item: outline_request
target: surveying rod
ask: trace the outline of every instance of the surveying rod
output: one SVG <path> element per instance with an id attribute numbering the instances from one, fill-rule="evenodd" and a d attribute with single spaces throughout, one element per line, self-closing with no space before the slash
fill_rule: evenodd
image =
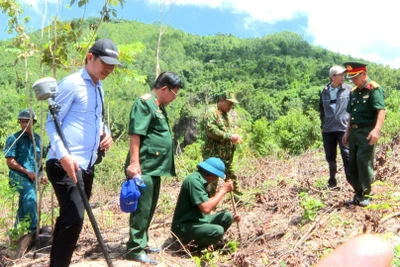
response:
<path id="1" fill-rule="evenodd" d="M 57 115 L 61 107 L 54 101 L 54 97 L 58 90 L 56 79 L 49 77 L 46 78 L 43 78 L 35 82 L 33 86 L 33 89 L 38 100 L 49 100 L 49 110 L 52 117 L 58 134 L 60 138 L 68 153 L 70 153 L 66 140 L 61 128 Z M 102 237 L 98 226 L 90 206 L 86 195 L 81 185 L 83 181 L 82 177 L 82 173 L 80 169 L 76 171 L 77 182 L 76 186 L 80 195 L 85 209 L 87 213 L 105 258 L 108 266 L 111 267 L 113 266 L 106 247 Z"/>

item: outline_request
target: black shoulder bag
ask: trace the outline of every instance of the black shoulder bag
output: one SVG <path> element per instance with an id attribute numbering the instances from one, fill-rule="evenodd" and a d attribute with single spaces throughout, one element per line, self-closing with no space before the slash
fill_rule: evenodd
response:
<path id="1" fill-rule="evenodd" d="M 104 106 L 103 97 L 100 90 L 100 87 L 97 87 L 98 91 L 99 92 L 102 106 L 102 115 L 103 129 L 103 133 L 100 137 L 100 142 L 104 139 L 106 134 L 105 135 L 104 118 Z M 100 164 L 105 156 L 105 150 L 100 149 L 100 143 L 97 152 L 97 158 L 95 164 Z"/>

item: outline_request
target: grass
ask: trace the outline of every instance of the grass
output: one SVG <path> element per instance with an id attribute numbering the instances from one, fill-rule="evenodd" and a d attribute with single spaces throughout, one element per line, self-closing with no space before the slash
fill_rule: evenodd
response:
<path id="1" fill-rule="evenodd" d="M 284 160 L 274 159 L 257 159 L 240 156 L 235 161 L 237 172 L 244 194 L 245 204 L 238 209 L 242 216 L 241 226 L 242 238 L 240 245 L 234 245 L 236 234 L 236 225 L 232 225 L 226 236 L 232 254 L 226 256 L 210 251 L 195 259 L 202 266 L 219 266 L 233 261 L 235 257 L 242 257 L 256 266 L 298 266 L 302 264 L 311 266 L 339 244 L 337 240 L 344 242 L 364 231 L 373 232 L 378 230 L 370 225 L 373 223 L 365 219 L 367 215 L 372 218 L 377 218 L 375 222 L 392 215 L 398 207 L 400 197 L 396 180 L 389 177 L 384 181 L 378 181 L 373 184 L 374 198 L 371 207 L 349 209 L 342 203 L 352 197 L 352 189 L 344 181 L 340 190 L 332 191 L 326 189 L 328 167 L 321 152 L 308 151 L 305 155 Z M 119 213 L 118 199 L 120 186 L 124 178 L 123 167 L 127 150 L 127 143 L 116 145 L 107 155 L 102 164 L 97 167 L 92 200 L 102 205 L 95 215 L 108 237 L 117 228 L 128 226 L 128 215 Z M 169 230 L 179 188 L 184 177 L 195 169 L 198 159 L 184 155 L 175 158 L 179 177 L 162 178 L 162 189 L 155 216 L 156 226 L 150 233 L 157 232 L 158 238 L 170 235 Z M 7 179 L 0 179 L 0 209 L 4 215 L 0 220 L 0 231 L 4 234 L 6 229 L 10 229 L 13 225 L 12 196 L 8 190 Z M 42 223 L 49 223 L 51 219 L 48 199 L 50 195 L 46 188 L 45 208 L 42 214 Z M 400 244 L 395 247 L 395 256 L 393 266 L 400 266 Z M 231 202 L 227 198 L 217 207 L 232 210 Z M 303 216 L 303 222 L 299 224 L 290 224 L 294 218 Z M 387 222 L 397 225 L 397 216 Z M 302 263 L 297 255 L 307 255 Z M 122 234 L 118 241 L 127 238 L 127 234 Z M 193 157 L 197 152 L 199 147 L 193 147 Z M 388 232 L 386 223 L 380 231 Z M 0 238 L 4 241 L 8 237 L 4 235 Z M 186 262 L 182 266 L 194 264 Z M 0 169 L 6 171 L 3 164 Z M 343 180 L 343 174 L 338 175 Z M 299 243 L 304 236 L 304 241 Z M 178 261 L 177 257 L 172 261 Z"/>

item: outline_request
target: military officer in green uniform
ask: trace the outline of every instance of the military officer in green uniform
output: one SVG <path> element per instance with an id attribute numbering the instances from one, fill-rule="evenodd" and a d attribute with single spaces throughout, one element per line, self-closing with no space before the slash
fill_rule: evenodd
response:
<path id="1" fill-rule="evenodd" d="M 146 94 L 135 100 L 130 115 L 129 131 L 130 139 L 130 149 L 127 157 L 126 166 L 126 174 L 128 178 L 136 179 L 140 174 L 143 179 L 146 186 L 145 188 L 140 188 L 141 194 L 138 205 L 137 210 L 130 214 L 130 237 L 127 243 L 127 259 L 149 264 L 157 264 L 157 261 L 150 257 L 146 254 L 160 252 L 160 248 L 150 248 L 147 246 L 148 240 L 148 231 L 157 203 L 159 195 L 161 181 L 160 176 L 174 176 L 175 172 L 172 137 L 168 122 L 167 113 L 165 107 L 176 98 L 179 90 L 183 85 L 179 77 L 174 72 L 164 72 L 159 75 L 154 84 L 151 92 Z"/>
<path id="2" fill-rule="evenodd" d="M 203 125 L 205 133 L 205 141 L 203 151 L 203 158 L 204 160 L 210 157 L 218 157 L 223 161 L 226 167 L 226 174 L 227 178 L 233 181 L 235 199 L 239 201 L 239 196 L 242 194 L 239 189 L 239 185 L 237 177 L 232 167 L 232 163 L 236 145 L 242 142 L 242 138 L 234 132 L 232 121 L 229 116 L 229 112 L 232 108 L 234 104 L 238 103 L 233 92 L 223 92 L 219 98 L 216 106 L 209 108 L 206 112 L 204 118 Z M 217 186 L 217 182 L 209 185 L 209 193 L 211 197 L 215 195 Z"/>
<path id="3" fill-rule="evenodd" d="M 213 198 L 210 199 L 206 190 L 207 184 L 214 183 L 220 178 L 225 179 L 225 165 L 219 158 L 211 157 L 202 162 L 197 165 L 198 170 L 186 177 L 181 187 L 176 206 L 173 218 L 171 230 L 174 234 L 183 244 L 187 244 L 193 241 L 201 249 L 217 243 L 223 236 L 226 231 L 231 225 L 233 221 L 239 221 L 241 217 L 237 214 L 233 214 L 228 211 L 222 211 L 210 214 L 216 207 L 225 195 L 233 190 L 233 181 L 227 180 Z"/>
<path id="4" fill-rule="evenodd" d="M 355 192 L 354 199 L 348 203 L 363 206 L 368 206 L 370 202 L 371 185 L 374 179 L 373 167 L 375 150 L 376 144 L 380 136 L 380 132 L 386 115 L 384 99 L 384 93 L 382 87 L 368 77 L 367 72 L 366 64 L 354 62 L 348 62 L 343 64 L 345 65 L 347 76 L 355 86 L 352 90 L 350 96 L 350 101 L 347 110 L 350 114 L 348 126 L 342 140 L 345 145 L 349 143 L 350 155 L 350 179 L 349 181 Z"/>

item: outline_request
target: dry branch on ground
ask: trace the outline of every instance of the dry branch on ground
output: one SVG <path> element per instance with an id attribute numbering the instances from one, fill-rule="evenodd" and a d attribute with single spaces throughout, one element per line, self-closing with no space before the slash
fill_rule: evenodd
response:
<path id="1" fill-rule="evenodd" d="M 342 168 L 338 174 L 339 184 L 336 190 L 329 190 L 323 186 L 327 181 L 328 168 L 321 150 L 307 152 L 300 156 L 282 160 L 266 159 L 251 160 L 251 164 L 240 161 L 246 168 L 237 170 L 245 193 L 237 210 L 243 216 L 240 225 L 241 233 L 240 248 L 234 254 L 222 255 L 214 258 L 216 266 L 279 266 L 283 262 L 288 266 L 311 266 L 327 253 L 337 247 L 342 243 L 363 232 L 384 234 L 394 244 L 399 245 L 400 201 L 398 174 L 399 170 L 398 156 L 400 151 L 399 138 L 395 138 L 392 143 L 378 147 L 376 165 L 377 182 L 373 186 L 373 201 L 371 207 L 367 208 L 348 206 L 344 202 L 352 198 L 352 190 L 345 180 Z M 154 257 L 160 262 L 160 266 L 196 266 L 183 244 L 171 245 L 170 223 L 180 184 L 179 180 L 175 179 L 163 184 L 158 208 L 150 230 L 150 246 L 164 245 L 163 251 Z M 118 205 L 118 196 L 113 192 L 101 189 L 97 184 L 95 190 L 108 193 L 99 195 L 93 194 L 92 202 L 104 203 L 93 210 L 115 266 L 141 266 L 125 260 L 126 249 L 125 244 L 128 239 L 128 215 L 120 211 Z M 86 220 L 71 266 L 106 266 L 90 223 Z M 47 266 L 49 254 L 29 253 L 19 260 L 12 260 L 12 252 L 3 247 L 0 252 L 0 262 L 5 266 Z M 318 211 L 314 221 L 305 221 L 302 217 L 304 210 L 301 206 L 300 192 L 306 192 L 310 198 L 321 200 L 325 206 Z M 232 225 L 225 236 L 226 241 L 239 239 L 236 225 Z M 220 207 L 228 209 L 232 209 L 228 195 Z M 49 196 L 45 196 L 43 203 L 49 205 Z"/>

